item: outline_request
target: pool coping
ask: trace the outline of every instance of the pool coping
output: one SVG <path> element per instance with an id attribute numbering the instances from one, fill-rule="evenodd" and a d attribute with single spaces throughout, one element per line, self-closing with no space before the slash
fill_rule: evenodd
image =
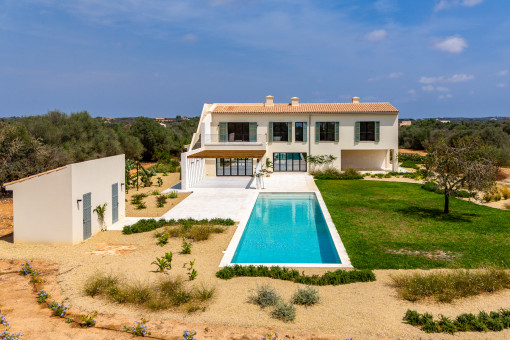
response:
<path id="1" fill-rule="evenodd" d="M 293 192 L 281 191 L 265 191 L 259 191 L 257 195 L 252 198 L 250 203 L 252 207 L 247 215 L 243 217 L 239 223 L 235 232 L 220 262 L 219 267 L 225 267 L 235 265 L 248 266 L 252 265 L 257 266 L 261 265 L 270 267 L 273 266 L 303 268 L 353 268 L 346 250 L 343 244 L 322 196 L 319 190 Z M 289 194 L 304 193 L 311 193 L 315 194 L 318 201 L 327 225 L 336 250 L 341 262 L 340 264 L 308 263 L 232 263 L 233 258 L 252 212 L 256 201 L 261 193 L 285 193 Z"/>

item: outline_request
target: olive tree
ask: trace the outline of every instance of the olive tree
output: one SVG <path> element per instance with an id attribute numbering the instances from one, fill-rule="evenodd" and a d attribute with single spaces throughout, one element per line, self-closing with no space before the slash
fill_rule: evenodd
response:
<path id="1" fill-rule="evenodd" d="M 444 213 L 449 213 L 449 198 L 455 191 L 464 188 L 472 193 L 489 191 L 494 185 L 496 177 L 496 170 L 495 161 L 479 138 L 465 137 L 448 143 L 445 139 L 439 139 L 428 147 L 428 154 L 425 160 L 425 165 L 428 171 L 426 177 L 430 180 L 435 181 L 438 187 L 444 194 Z"/>

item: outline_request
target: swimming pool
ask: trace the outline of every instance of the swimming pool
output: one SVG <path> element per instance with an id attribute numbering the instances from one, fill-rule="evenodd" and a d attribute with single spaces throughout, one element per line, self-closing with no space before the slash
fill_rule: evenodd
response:
<path id="1" fill-rule="evenodd" d="M 338 264 L 342 263 L 315 193 L 260 193 L 256 201 L 232 259 L 231 264 Z"/>

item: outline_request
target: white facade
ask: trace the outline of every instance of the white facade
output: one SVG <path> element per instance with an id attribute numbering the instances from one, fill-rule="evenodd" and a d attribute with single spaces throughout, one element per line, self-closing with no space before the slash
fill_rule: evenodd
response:
<path id="1" fill-rule="evenodd" d="M 199 179 L 217 175 L 217 158 L 221 158 L 221 152 L 228 156 L 230 151 L 236 150 L 253 151 L 264 151 L 263 156 L 252 162 L 254 171 L 257 161 L 265 164 L 267 158 L 272 162 L 276 153 L 296 153 L 310 155 L 332 155 L 336 158 L 331 165 L 338 169 L 355 168 L 359 170 L 374 170 L 397 171 L 398 139 L 398 110 L 388 103 L 359 103 L 359 98 L 355 97 L 351 103 L 313 104 L 306 103 L 300 104 L 298 98 L 293 98 L 290 104 L 274 104 L 272 96 L 267 96 L 266 103 L 244 104 L 205 104 L 197 131 L 193 136 L 189 151 L 181 155 L 182 183 L 184 189 L 191 188 Z M 232 141 L 225 138 L 225 131 L 220 131 L 224 123 L 250 123 L 250 141 Z M 270 136 L 276 123 L 285 123 L 290 127 L 287 141 L 278 141 Z M 335 123 L 335 140 L 321 140 L 320 129 L 321 123 Z M 360 125 L 366 122 L 378 128 L 371 141 L 360 138 Z M 306 127 L 306 137 L 298 141 L 296 137 L 296 123 L 303 123 Z M 204 155 L 203 162 L 190 164 L 190 158 L 198 155 Z M 217 151 L 214 157 L 208 157 L 204 151 Z"/>
<path id="2" fill-rule="evenodd" d="M 71 164 L 61 168 L 6 184 L 6 190 L 13 190 L 14 210 L 14 242 L 62 243 L 67 244 L 75 244 L 100 231 L 101 227 L 97 214 L 93 210 L 99 205 L 107 204 L 104 219 L 104 225 L 108 226 L 112 224 L 114 209 L 113 200 L 116 192 L 117 202 L 116 208 L 118 220 L 125 217 L 125 187 L 124 178 L 125 160 L 124 155 L 118 155 L 79 163 Z M 88 210 L 84 208 L 84 198 L 85 194 L 90 194 L 90 215 L 85 216 Z M 85 233 L 83 228 L 90 228 Z"/>

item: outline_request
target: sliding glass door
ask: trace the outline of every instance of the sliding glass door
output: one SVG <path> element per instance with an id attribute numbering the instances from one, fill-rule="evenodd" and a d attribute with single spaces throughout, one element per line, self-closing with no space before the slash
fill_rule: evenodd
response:
<path id="1" fill-rule="evenodd" d="M 253 159 L 245 158 L 216 158 L 216 176 L 253 176 Z"/>
<path id="2" fill-rule="evenodd" d="M 275 172 L 307 172 L 307 167 L 305 157 L 306 159 L 306 153 L 273 153 L 273 168 Z"/>

